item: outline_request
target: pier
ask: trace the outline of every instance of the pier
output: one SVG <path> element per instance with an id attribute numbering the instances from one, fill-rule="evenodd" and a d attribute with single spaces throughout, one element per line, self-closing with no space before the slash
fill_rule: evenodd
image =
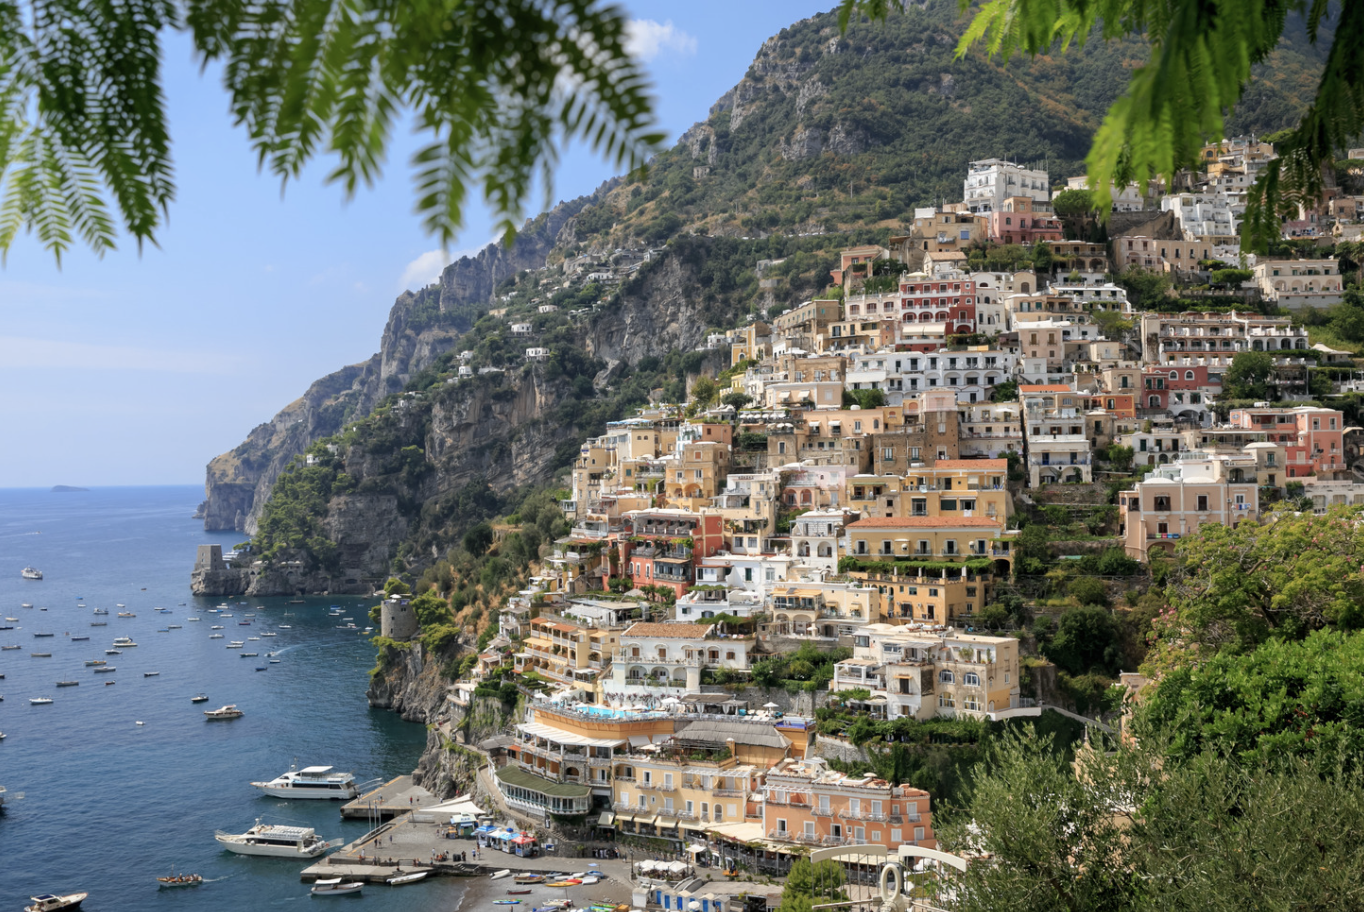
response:
<path id="1" fill-rule="evenodd" d="M 432 805 L 440 803 L 440 799 L 423 787 L 414 785 L 411 775 L 399 776 L 342 806 L 341 815 L 345 818 L 367 818 L 388 819 Z"/>

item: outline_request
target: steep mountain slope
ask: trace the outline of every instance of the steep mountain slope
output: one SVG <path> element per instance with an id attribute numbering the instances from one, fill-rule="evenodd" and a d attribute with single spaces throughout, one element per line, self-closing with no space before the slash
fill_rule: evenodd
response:
<path id="1" fill-rule="evenodd" d="M 529 222 L 514 247 L 494 244 L 445 268 L 439 284 L 397 299 L 376 357 L 324 379 L 235 449 L 209 463 L 205 525 L 257 532 L 267 498 L 285 465 L 315 442 L 369 412 L 458 347 L 477 348 L 482 367 L 519 367 L 524 352 L 487 313 L 500 295 L 531 318 L 537 299 L 592 310 L 560 333 L 559 344 L 592 356 L 596 369 L 626 370 L 643 358 L 696 347 L 708 328 L 724 328 L 756 310 L 803 299 L 825 287 L 835 252 L 843 245 L 881 240 L 899 230 L 917 206 L 959 199 L 968 161 L 1002 156 L 1047 166 L 1056 181 L 1081 172 L 1092 131 L 1145 52 L 1138 42 L 1093 42 L 1063 55 L 1002 61 L 975 51 L 958 60 L 952 52 L 964 26 L 955 3 L 930 0 L 883 24 L 855 24 L 841 36 L 833 13 L 802 20 L 765 42 L 743 79 L 669 150 L 657 157 L 643 180 L 616 179 Z M 1278 129 L 1297 117 L 1320 60 L 1296 26 L 1228 125 L 1234 131 Z M 618 293 L 583 285 L 584 264 L 609 263 L 616 251 L 649 249 L 657 252 Z M 593 422 L 555 421 L 555 405 L 532 420 L 551 422 L 545 439 L 557 440 L 561 457 L 612 415 L 597 395 Z M 434 489 L 485 466 L 502 490 L 549 477 L 553 464 L 506 474 L 497 460 L 471 458 Z M 484 447 L 520 432 L 513 426 L 477 442 Z M 593 385 L 569 391 L 577 400 L 594 400 Z M 425 488 L 406 495 L 418 501 L 429 494 Z M 482 323 L 466 346 L 459 339 Z M 756 266 L 773 261 L 760 278 Z"/>

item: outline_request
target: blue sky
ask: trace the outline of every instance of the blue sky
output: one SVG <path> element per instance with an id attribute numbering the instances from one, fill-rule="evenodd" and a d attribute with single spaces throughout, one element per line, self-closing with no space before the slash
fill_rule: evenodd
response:
<path id="1" fill-rule="evenodd" d="M 422 231 L 415 215 L 407 161 L 414 144 L 403 134 L 391 150 L 384 180 L 347 202 L 340 187 L 325 185 L 325 159 L 283 190 L 275 178 L 259 173 L 243 132 L 231 126 L 226 97 L 213 71 L 201 75 L 185 41 L 175 40 L 167 51 L 165 84 L 173 132 L 178 194 L 156 248 L 139 253 L 131 243 L 101 260 L 77 249 L 57 269 L 50 254 L 28 237 L 15 244 L 0 275 L 0 469 L 0 487 L 202 483 L 205 462 L 235 445 L 323 374 L 373 355 L 395 295 L 434 279 L 447 257 Z M 634 21 L 634 46 L 654 76 L 659 121 L 672 141 L 741 78 L 763 40 L 793 22 L 832 6 L 831 0 L 644 2 L 624 3 Z M 556 172 L 555 199 L 587 193 L 613 172 L 583 148 L 569 148 Z M 468 213 L 467 227 L 449 253 L 477 251 L 492 235 L 491 218 L 480 207 Z"/>

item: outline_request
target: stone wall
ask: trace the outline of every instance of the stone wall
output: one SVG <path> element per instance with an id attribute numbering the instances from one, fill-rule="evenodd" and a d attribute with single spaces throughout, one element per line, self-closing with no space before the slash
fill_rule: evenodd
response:
<path id="1" fill-rule="evenodd" d="M 817 740 L 813 750 L 814 756 L 851 763 L 858 762 L 869 762 L 870 758 L 864 748 L 856 746 L 844 739 L 820 735 Z"/>

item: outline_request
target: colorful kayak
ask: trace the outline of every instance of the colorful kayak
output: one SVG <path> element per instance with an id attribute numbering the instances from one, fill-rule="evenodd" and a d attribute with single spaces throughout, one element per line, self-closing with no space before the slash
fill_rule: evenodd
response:
<path id="1" fill-rule="evenodd" d="M 546 886 L 555 887 L 564 887 L 580 885 L 582 880 L 576 879 L 566 879 L 564 880 L 556 881 L 547 883 Z"/>
<path id="2" fill-rule="evenodd" d="M 520 904 L 521 900 L 498 899 L 500 900 L 494 900 L 492 904 L 499 905 L 513 905 Z"/>

